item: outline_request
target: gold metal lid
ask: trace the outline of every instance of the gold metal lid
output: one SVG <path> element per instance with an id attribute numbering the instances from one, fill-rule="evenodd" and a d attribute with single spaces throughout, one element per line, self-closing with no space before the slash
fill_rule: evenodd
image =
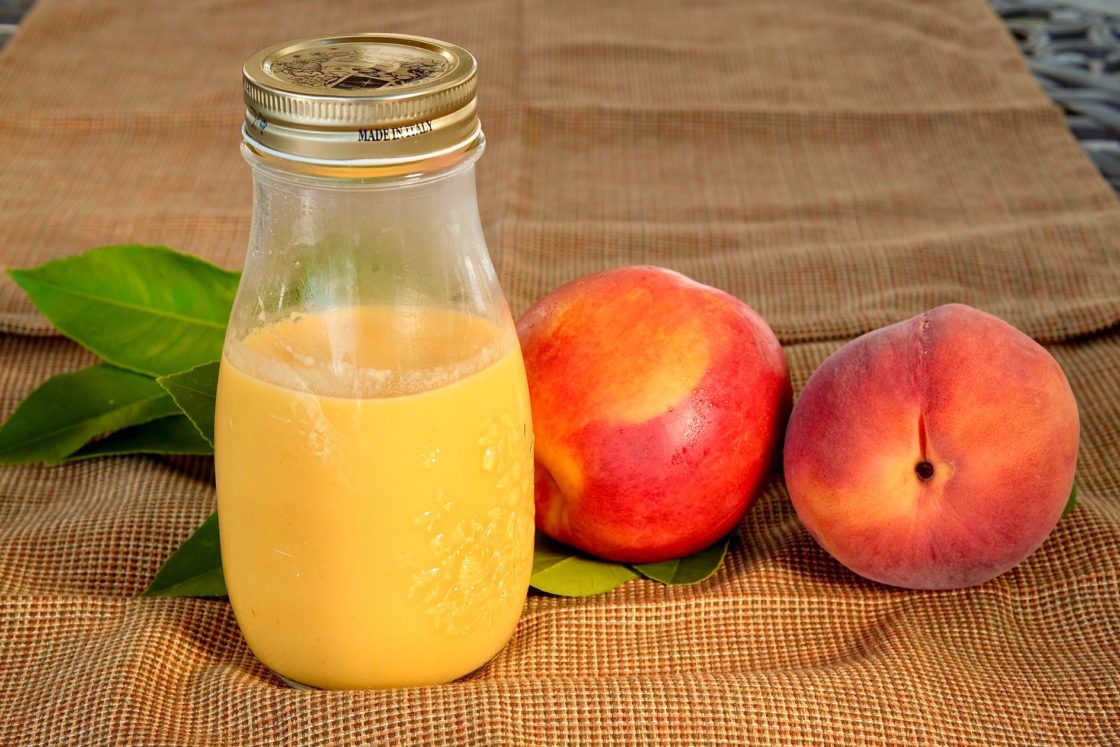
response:
<path id="1" fill-rule="evenodd" d="M 368 33 L 290 42 L 269 47 L 252 56 L 244 65 L 245 141 L 261 154 L 309 164 L 375 166 L 408 163 L 472 148 L 481 138 L 475 98 L 477 64 L 473 56 L 461 47 L 433 39 L 409 35 Z"/>

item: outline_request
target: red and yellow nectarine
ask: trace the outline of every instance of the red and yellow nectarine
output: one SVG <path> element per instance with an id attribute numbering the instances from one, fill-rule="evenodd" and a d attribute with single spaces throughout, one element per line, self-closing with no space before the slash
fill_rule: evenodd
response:
<path id="1" fill-rule="evenodd" d="M 768 476 L 792 398 L 787 364 L 779 342 L 762 318 L 737 298 L 660 267 L 626 267 L 576 279 L 539 300 L 517 323 L 528 375 L 535 438 L 537 527 L 553 538 L 609 560 L 651 562 L 680 557 L 705 548 L 736 527 Z"/>

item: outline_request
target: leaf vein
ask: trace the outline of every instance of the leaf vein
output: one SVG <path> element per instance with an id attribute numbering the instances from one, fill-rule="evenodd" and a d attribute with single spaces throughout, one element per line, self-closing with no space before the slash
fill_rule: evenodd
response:
<path id="1" fill-rule="evenodd" d="M 152 316 L 168 318 L 190 324 L 223 330 L 227 327 L 226 323 L 207 320 L 197 317 L 192 317 L 152 307 L 148 307 L 122 301 L 112 298 L 74 289 L 69 287 L 48 282 L 30 275 L 24 275 L 37 284 L 63 293 L 106 304 L 144 313 Z"/>

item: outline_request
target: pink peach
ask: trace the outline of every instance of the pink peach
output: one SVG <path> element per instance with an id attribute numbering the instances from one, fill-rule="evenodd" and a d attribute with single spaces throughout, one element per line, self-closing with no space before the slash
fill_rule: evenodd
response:
<path id="1" fill-rule="evenodd" d="M 812 374 L 791 415 L 784 448 L 785 479 L 798 516 L 811 535 L 844 566 L 869 579 L 896 586 L 921 589 L 948 589 L 981 584 L 1015 567 L 1043 543 L 1060 518 L 1072 488 L 1079 440 L 1078 410 L 1070 385 L 1055 359 L 1037 343 L 1001 319 L 961 304 L 938 307 L 909 320 L 868 333 L 837 350 Z"/>

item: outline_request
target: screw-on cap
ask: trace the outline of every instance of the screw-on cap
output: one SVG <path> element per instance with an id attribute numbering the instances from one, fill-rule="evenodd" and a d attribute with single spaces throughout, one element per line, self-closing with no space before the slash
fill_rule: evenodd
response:
<path id="1" fill-rule="evenodd" d="M 307 163 L 372 165 L 406 163 L 469 148 L 481 137 L 475 98 L 477 61 L 462 47 L 432 39 L 407 35 L 368 33 L 290 42 L 263 49 L 244 64 L 245 136 L 251 146 L 265 153 Z"/>

